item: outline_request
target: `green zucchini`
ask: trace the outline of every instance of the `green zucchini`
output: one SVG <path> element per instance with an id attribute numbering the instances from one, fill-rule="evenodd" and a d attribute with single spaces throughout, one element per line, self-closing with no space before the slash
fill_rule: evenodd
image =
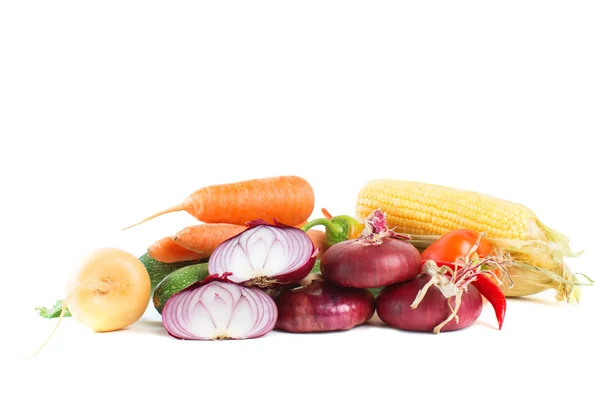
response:
<path id="1" fill-rule="evenodd" d="M 199 264 L 189 265 L 176 270 L 167 275 L 156 287 L 154 291 L 153 300 L 154 306 L 159 313 L 161 313 L 165 303 L 173 295 L 208 277 L 208 263 L 201 263 Z"/>
<path id="2" fill-rule="evenodd" d="M 151 289 L 154 290 L 158 283 L 164 279 L 168 275 L 174 271 L 186 266 L 200 263 L 206 261 L 206 259 L 189 261 L 180 262 L 174 263 L 164 263 L 156 260 L 149 256 L 147 252 L 138 258 L 144 265 L 149 274 L 151 283 Z"/>

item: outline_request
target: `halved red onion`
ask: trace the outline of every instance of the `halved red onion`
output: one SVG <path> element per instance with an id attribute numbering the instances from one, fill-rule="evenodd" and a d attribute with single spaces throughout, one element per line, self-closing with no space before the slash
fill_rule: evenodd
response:
<path id="1" fill-rule="evenodd" d="M 276 304 L 270 297 L 261 290 L 243 286 L 221 280 L 214 280 L 208 283 L 199 284 L 176 294 L 167 300 L 162 313 L 163 324 L 169 334 L 180 339 L 197 340 L 232 339 L 246 339 L 258 337 L 264 335 L 272 330 L 276 323 L 278 315 Z"/>
<path id="2" fill-rule="evenodd" d="M 267 278 L 281 282 L 298 281 L 307 276 L 314 264 L 318 253 L 308 235 L 300 229 L 279 224 L 271 226 L 261 219 L 248 223 L 248 229 L 222 243 L 215 250 L 208 261 L 208 270 L 210 274 L 221 275 L 225 273 L 232 273 L 227 279 L 238 283 Z"/>

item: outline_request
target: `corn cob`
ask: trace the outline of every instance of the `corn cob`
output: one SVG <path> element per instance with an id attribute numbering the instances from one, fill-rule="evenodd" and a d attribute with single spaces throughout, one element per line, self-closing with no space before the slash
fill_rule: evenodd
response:
<path id="1" fill-rule="evenodd" d="M 557 290 L 557 299 L 577 303 L 580 295 L 579 286 L 584 283 L 578 281 L 564 262 L 563 257 L 571 257 L 578 256 L 570 248 L 568 238 L 541 223 L 531 210 L 522 205 L 479 193 L 430 184 L 398 180 L 372 180 L 361 188 L 357 198 L 356 209 L 357 216 L 363 219 L 376 209 L 380 209 L 385 212 L 390 227 L 399 233 L 411 235 L 416 246 L 423 248 L 437 239 L 440 235 L 456 229 L 467 228 L 484 233 L 495 245 L 499 252 L 509 257 L 511 274 L 515 284 L 510 290 L 507 285 L 502 285 L 506 296 L 523 296 L 537 293 L 552 288 Z"/>

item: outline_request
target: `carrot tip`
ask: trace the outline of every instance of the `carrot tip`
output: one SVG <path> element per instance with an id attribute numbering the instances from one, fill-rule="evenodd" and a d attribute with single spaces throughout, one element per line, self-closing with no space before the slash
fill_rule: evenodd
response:
<path id="1" fill-rule="evenodd" d="M 121 231 L 124 231 L 131 228 L 141 224 L 157 217 L 171 212 L 179 211 L 183 210 L 183 205 L 180 204 L 154 214 L 146 218 L 141 221 L 134 224 L 121 229 Z"/>
<path id="2" fill-rule="evenodd" d="M 323 208 L 321 210 L 325 218 L 329 219 L 330 220 L 334 217 L 329 213 L 327 209 Z"/>

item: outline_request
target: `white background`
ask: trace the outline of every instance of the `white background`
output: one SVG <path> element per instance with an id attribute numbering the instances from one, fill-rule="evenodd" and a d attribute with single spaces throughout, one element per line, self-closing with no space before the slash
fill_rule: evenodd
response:
<path id="1" fill-rule="evenodd" d="M 298 2 L 121 2 L 3 2 L 0 8 L 0 91 L 2 267 L 4 274 L 2 359 L 11 365 L 3 391 L 15 387 L 19 391 L 1 398 L 220 398 L 401 398 L 581 398 L 597 398 L 598 327 L 598 288 L 585 288 L 580 306 L 555 305 L 551 291 L 528 299 L 509 301 L 504 330 L 496 331 L 492 309 L 487 305 L 478 323 L 463 331 L 440 335 L 412 334 L 370 325 L 342 333 L 311 335 L 270 334 L 261 339 L 235 342 L 183 342 L 167 336 L 152 306 L 138 323 L 120 333 L 96 334 L 68 319 L 37 359 L 19 362 L 42 343 L 56 322 L 40 319 L 32 309 L 63 296 L 67 273 L 87 251 L 114 245 L 140 256 L 151 242 L 195 222 L 185 213 L 170 214 L 124 233 L 120 228 L 177 202 L 204 185 L 293 173 L 309 180 L 316 191 L 316 210 L 326 206 L 333 214 L 353 213 L 356 193 L 367 180 L 382 177 L 416 180 L 476 190 L 526 204 L 545 223 L 570 235 L 574 249 L 587 251 L 568 265 L 598 279 L 598 146 L 593 143 L 600 129 L 600 7 L 594 1 L 406 2 L 306 1 Z"/>

